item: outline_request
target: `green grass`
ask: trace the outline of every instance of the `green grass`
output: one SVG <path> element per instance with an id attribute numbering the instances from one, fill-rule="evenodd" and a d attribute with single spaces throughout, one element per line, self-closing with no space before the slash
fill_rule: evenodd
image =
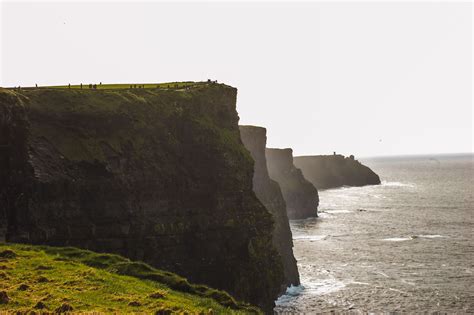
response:
<path id="1" fill-rule="evenodd" d="M 137 312 L 154 313 L 161 310 L 162 314 L 175 313 L 208 314 L 255 314 L 262 313 L 256 308 L 236 301 L 225 292 L 212 289 L 202 285 L 190 284 L 187 280 L 172 273 L 156 269 L 140 262 L 133 262 L 118 255 L 102 254 L 70 247 L 55 247 L 9 244 L 0 244 L 0 311 L 53 311 L 70 306 L 74 312 L 115 312 L 128 313 Z M 8 298 L 5 302 L 5 293 Z"/>
<path id="2" fill-rule="evenodd" d="M 155 83 L 134 83 L 112 84 L 102 84 L 96 83 L 96 89 L 106 90 L 127 89 L 138 89 L 142 88 L 147 89 L 180 89 L 208 84 L 212 84 L 206 81 L 198 82 L 187 81 L 183 82 L 177 82 Z M 81 84 L 70 85 L 46 86 L 38 86 L 39 89 L 81 89 Z M 83 83 L 82 90 L 94 90 L 93 88 L 89 88 L 89 83 Z M 34 89 L 37 87 L 20 87 L 23 89 Z M 9 89 L 15 89 L 13 87 Z"/>

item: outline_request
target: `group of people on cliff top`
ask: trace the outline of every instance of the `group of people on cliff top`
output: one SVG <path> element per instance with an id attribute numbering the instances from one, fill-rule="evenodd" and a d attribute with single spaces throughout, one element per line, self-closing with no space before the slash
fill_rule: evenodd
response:
<path id="1" fill-rule="evenodd" d="M 131 85 L 130 84 L 130 89 L 137 88 L 145 88 L 145 85 L 143 84 L 139 85 L 135 84 Z M 97 87 L 98 85 L 100 86 L 102 85 L 102 81 L 97 85 L 97 84 L 89 84 L 88 87 L 90 89 L 97 89 Z M 179 83 L 178 85 L 177 83 L 173 85 L 169 84 L 165 87 L 168 88 L 179 88 Z M 207 83 L 215 84 L 219 81 L 215 80 L 207 79 Z M 17 86 L 13 88 L 19 90 L 21 89 L 21 86 Z M 84 86 L 81 82 L 80 85 L 80 89 L 83 89 Z M 69 82 L 68 86 L 69 90 L 71 88 L 71 84 Z M 38 88 L 38 84 L 36 82 L 35 87 Z M 160 88 L 160 85 L 157 85 L 156 88 Z M 186 88 L 189 86 L 185 86 Z"/>

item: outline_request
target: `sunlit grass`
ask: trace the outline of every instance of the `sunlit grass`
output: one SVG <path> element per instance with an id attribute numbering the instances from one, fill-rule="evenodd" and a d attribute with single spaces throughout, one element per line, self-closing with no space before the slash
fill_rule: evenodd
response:
<path id="1" fill-rule="evenodd" d="M 227 314 L 246 314 L 259 312 L 255 308 L 235 302 L 227 293 L 200 286 L 190 284 L 183 278 L 171 273 L 155 269 L 143 263 L 132 262 L 118 255 L 100 254 L 74 248 L 60 248 L 10 244 L 0 244 L 0 311 L 54 311 L 63 308 L 71 307 L 74 312 L 118 312 L 122 313 L 141 312 L 152 313 L 162 310 L 163 314 L 188 312 L 194 314 L 222 313 Z M 228 302 L 234 305 L 223 306 Z M 2 300 L 1 295 L 8 297 Z"/>

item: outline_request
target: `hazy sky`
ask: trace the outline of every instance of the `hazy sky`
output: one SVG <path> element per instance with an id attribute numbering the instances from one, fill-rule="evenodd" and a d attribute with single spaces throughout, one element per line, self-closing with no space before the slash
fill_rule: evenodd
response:
<path id="1" fill-rule="evenodd" d="M 41 3 L 1 2 L 0 86 L 65 84 L 70 83 L 156 82 L 215 79 L 238 88 L 238 109 L 242 124 L 252 124 L 267 127 L 269 147 L 293 147 L 295 154 L 327 154 L 333 151 L 360 156 L 473 151 L 472 46 L 472 4 L 447 2 L 353 2 L 327 3 L 323 2 L 193 3 L 110 2 L 99 3 Z"/>

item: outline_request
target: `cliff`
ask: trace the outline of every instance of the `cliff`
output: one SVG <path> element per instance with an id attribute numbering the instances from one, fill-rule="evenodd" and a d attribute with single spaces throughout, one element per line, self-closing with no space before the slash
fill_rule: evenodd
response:
<path id="1" fill-rule="evenodd" d="M 53 247 L 15 244 L 0 244 L 0 310 L 1 314 L 63 313 L 67 311 L 78 313 L 163 314 L 181 314 L 185 313 L 198 314 L 256 314 L 261 312 L 254 307 L 237 302 L 227 293 L 199 285 L 191 284 L 187 280 L 169 272 L 158 270 L 143 263 L 131 261 L 121 256 L 110 254 L 101 254 L 70 247 Z"/>
<path id="2" fill-rule="evenodd" d="M 272 244 L 273 218 L 252 191 L 253 159 L 241 143 L 236 108 L 237 89 L 219 84 L 202 84 L 185 89 L 106 89 L 102 90 L 58 89 L 27 89 L 16 91 L 0 89 L 0 226 L 7 241 L 60 246 L 67 245 L 103 252 L 117 253 L 131 259 L 143 261 L 155 267 L 174 272 L 195 282 L 227 291 L 237 298 L 271 311 L 283 280 L 283 270 L 280 257 Z"/>
<path id="3" fill-rule="evenodd" d="M 253 189 L 257 197 L 272 214 L 275 222 L 275 227 L 273 237 L 273 243 L 282 258 L 284 270 L 285 278 L 283 285 L 283 289 L 291 285 L 299 285 L 299 275 L 295 259 L 293 253 L 293 249 L 292 235 L 286 210 L 286 205 L 279 184 L 269 177 L 265 155 L 266 139 L 266 128 L 251 126 L 240 126 L 240 132 L 243 144 L 249 151 L 255 162 L 254 166 Z"/>
<path id="4" fill-rule="evenodd" d="M 312 184 L 305 179 L 300 169 L 296 168 L 293 163 L 292 149 L 266 149 L 267 164 L 270 177 L 279 183 L 287 206 L 287 214 L 290 219 L 302 219 L 317 216 L 317 208 L 319 204 L 319 198 L 317 190 Z"/>
<path id="5" fill-rule="evenodd" d="M 324 189 L 345 186 L 359 186 L 380 184 L 380 177 L 368 167 L 363 165 L 352 156 L 348 157 L 344 157 L 343 155 L 320 155 L 318 156 L 305 156 L 295 157 L 294 160 L 295 165 L 302 170 L 304 175 L 313 185 L 319 189 Z"/>

